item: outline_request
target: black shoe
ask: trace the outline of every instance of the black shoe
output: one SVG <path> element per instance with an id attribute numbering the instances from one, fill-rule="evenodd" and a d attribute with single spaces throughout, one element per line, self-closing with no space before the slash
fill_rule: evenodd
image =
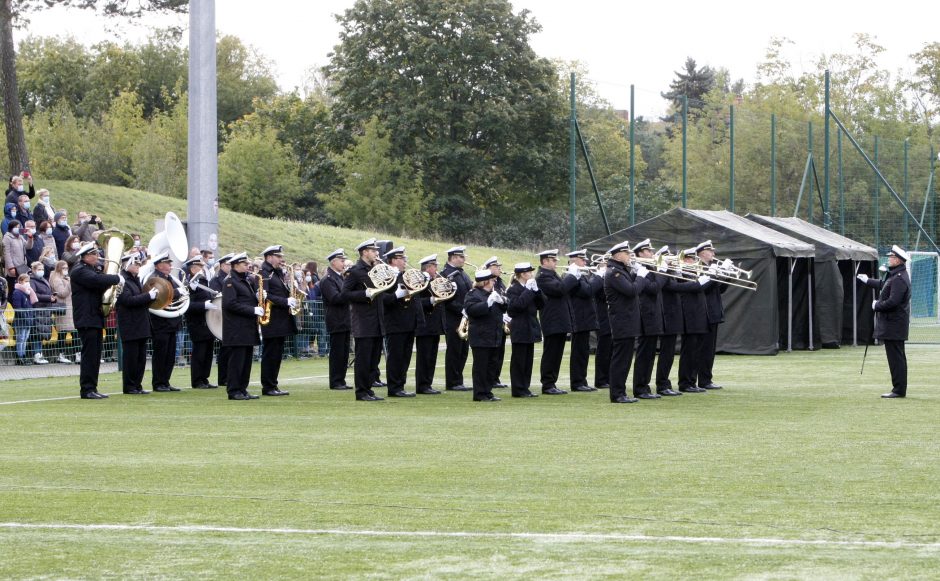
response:
<path id="1" fill-rule="evenodd" d="M 89 391 L 91 392 L 82 393 L 80 397 L 83 399 L 104 399 L 108 398 L 108 396 L 95 391 Z"/>
<path id="2" fill-rule="evenodd" d="M 333 390 L 347 390 L 351 389 L 348 385 L 342 384 L 344 385 L 335 386 L 331 386 L 330 389 Z"/>
<path id="3" fill-rule="evenodd" d="M 247 401 L 245 400 L 259 399 L 259 396 L 251 394 L 247 392 L 236 392 L 228 395 L 228 399 L 230 400 Z"/>
<path id="4" fill-rule="evenodd" d="M 890 392 L 881 395 L 881 398 L 891 399 L 892 398 L 903 398 L 906 396 L 894 392 Z"/>
<path id="5" fill-rule="evenodd" d="M 193 389 L 215 389 L 219 387 L 216 385 L 205 383 L 207 384 L 201 384 L 192 386 Z"/>
<path id="6" fill-rule="evenodd" d="M 648 399 L 646 400 L 660 399 L 661 396 L 656 394 L 650 393 L 642 393 L 635 396 L 639 399 Z"/>
<path id="7" fill-rule="evenodd" d="M 658 394 L 662 396 L 678 396 L 682 395 L 682 394 L 678 392 L 671 389 L 665 389 L 661 391 L 658 391 Z"/>
<path id="8" fill-rule="evenodd" d="M 601 384 L 596 386 L 596 389 L 608 389 L 610 388 L 609 384 Z"/>
<path id="9" fill-rule="evenodd" d="M 471 388 L 469 388 L 463 385 L 459 385 L 457 386 L 449 387 L 445 388 L 447 392 L 448 391 L 471 391 Z"/>
<path id="10" fill-rule="evenodd" d="M 533 398 L 538 397 L 538 395 L 530 392 L 524 392 L 526 393 L 513 394 L 512 397 L 517 398 Z"/>
<path id="11" fill-rule="evenodd" d="M 154 386 L 153 389 L 154 392 L 169 392 L 173 391 L 169 386 L 165 386 L 161 385 L 162 386 Z"/>
<path id="12" fill-rule="evenodd" d="M 93 392 L 96 393 L 99 399 L 105 399 L 109 398 L 109 395 L 107 394 L 101 393 L 96 391 L 97 392 Z"/>
<path id="13" fill-rule="evenodd" d="M 415 393 L 409 392 L 402 390 L 387 394 L 389 397 L 406 398 L 415 397 Z"/>
<path id="14" fill-rule="evenodd" d="M 474 401 L 485 402 L 494 402 L 501 401 L 501 398 L 495 396 L 491 394 L 483 396 L 473 398 Z"/>
<path id="15" fill-rule="evenodd" d="M 635 403 L 639 400 L 626 396 L 620 396 L 615 399 L 611 400 L 611 403 Z"/>
<path id="16" fill-rule="evenodd" d="M 380 380 L 379 380 L 372 382 L 372 387 L 386 387 L 387 385 L 388 384 Z"/>
<path id="17" fill-rule="evenodd" d="M 500 388 L 501 389 L 509 387 L 508 385 L 503 383 L 499 381 L 497 381 L 497 383 L 492 387 L 496 388 Z"/>
<path id="18" fill-rule="evenodd" d="M 598 390 L 592 386 L 585 385 L 583 386 L 572 386 L 571 389 L 572 392 L 592 392 Z"/>
<path id="19" fill-rule="evenodd" d="M 696 387 L 692 387 L 684 388 L 680 387 L 678 392 L 689 393 L 703 393 L 708 390 L 701 388 Z"/>
<path id="20" fill-rule="evenodd" d="M 417 390 L 417 394 L 428 395 L 436 395 L 441 393 L 440 391 L 432 388 L 424 388 L 426 389 L 421 389 Z"/>
<path id="21" fill-rule="evenodd" d="M 719 385 L 717 385 L 713 383 L 710 383 L 703 386 L 698 386 L 701 388 L 699 389 L 712 390 L 718 390 L 723 389 L 723 387 Z"/>
<path id="22" fill-rule="evenodd" d="M 269 396 L 286 396 L 291 394 L 286 391 L 282 391 L 278 389 L 274 389 L 272 390 L 262 391 L 262 395 Z"/>
<path id="23" fill-rule="evenodd" d="M 543 395 L 563 395 L 568 393 L 567 391 L 559 389 L 556 386 L 541 390 Z"/>
<path id="24" fill-rule="evenodd" d="M 141 389 L 133 389 L 131 390 L 127 390 L 123 391 L 124 394 L 131 395 L 142 395 L 151 393 L 149 391 L 145 391 Z"/>

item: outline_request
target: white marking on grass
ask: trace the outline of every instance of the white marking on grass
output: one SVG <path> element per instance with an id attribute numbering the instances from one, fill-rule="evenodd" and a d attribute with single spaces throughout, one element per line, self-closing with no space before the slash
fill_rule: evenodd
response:
<path id="1" fill-rule="evenodd" d="M 743 544 L 765 546 L 870 547 L 878 548 L 927 549 L 940 550 L 940 542 L 879 541 L 734 537 L 703 537 L 670 535 L 660 536 L 611 533 L 586 533 L 568 532 L 550 533 L 514 532 L 434 531 L 391 531 L 369 530 L 318 529 L 246 527 L 236 527 L 197 525 L 160 526 L 156 525 L 40 523 L 28 523 L 6 522 L 0 524 L 0 529 L 23 530 L 136 531 L 154 532 L 195 533 L 276 534 L 310 536 L 395 537 L 512 539 L 580 542 L 584 541 L 663 542 L 698 544 Z"/>
<path id="2" fill-rule="evenodd" d="M 25 400 L 10 401 L 4 402 L 0 402 L 0 405 L 8 405 L 24 403 L 30 403 L 51 401 L 64 400 L 75 399 L 79 399 L 79 396 L 67 396 L 63 397 L 59 397 L 39 399 Z"/>

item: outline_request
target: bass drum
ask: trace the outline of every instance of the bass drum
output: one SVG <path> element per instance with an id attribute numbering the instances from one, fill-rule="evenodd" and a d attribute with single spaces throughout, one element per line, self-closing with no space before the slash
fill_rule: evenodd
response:
<path id="1" fill-rule="evenodd" d="M 222 303 L 222 295 L 220 294 L 211 300 L 211 303 L 219 308 L 206 311 L 206 319 L 207 325 L 213 335 L 221 341 L 223 337 L 223 317 L 221 309 Z"/>

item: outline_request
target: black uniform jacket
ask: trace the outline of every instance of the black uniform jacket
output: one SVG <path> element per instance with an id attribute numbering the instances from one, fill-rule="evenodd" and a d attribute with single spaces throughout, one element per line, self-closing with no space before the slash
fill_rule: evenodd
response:
<path id="1" fill-rule="evenodd" d="M 611 336 L 611 331 L 610 322 L 604 285 L 604 276 L 592 276 L 591 281 L 592 290 L 594 296 L 598 321 L 598 336 Z"/>
<path id="2" fill-rule="evenodd" d="M 876 317 L 874 337 L 880 340 L 894 340 L 907 341 L 909 332 L 911 287 L 910 278 L 905 264 L 889 269 L 885 281 L 875 278 L 869 278 L 867 285 L 880 291 L 878 299 L 874 306 Z"/>
<path id="3" fill-rule="evenodd" d="M 448 263 L 440 273 L 445 277 L 452 281 L 456 286 L 456 291 L 454 297 L 445 303 L 445 316 L 444 323 L 446 331 L 455 331 L 459 325 L 462 318 L 462 313 L 464 306 L 465 297 L 472 287 L 472 283 L 470 279 L 464 272 L 462 268 L 458 268 Z"/>
<path id="4" fill-rule="evenodd" d="M 424 315 L 423 322 L 418 325 L 415 334 L 417 336 L 432 336 L 444 334 L 444 328 L 445 304 L 441 302 L 436 302 L 433 306 L 431 299 L 434 296 L 429 287 L 413 298 L 420 301 Z M 437 278 L 442 275 L 437 274 L 432 278 Z"/>
<path id="5" fill-rule="evenodd" d="M 335 272 L 332 268 L 328 268 L 324 277 L 319 280 L 321 297 L 325 307 L 325 322 L 328 333 L 350 332 L 350 306 L 343 293 L 344 279 L 343 275 Z"/>
<path id="6" fill-rule="evenodd" d="M 101 303 L 104 292 L 113 285 L 119 284 L 120 280 L 117 275 L 108 275 L 99 273 L 82 262 L 78 262 L 70 272 L 70 280 L 72 292 L 73 321 L 77 329 L 86 328 L 104 328 L 104 318 L 101 307 Z"/>
<path id="7" fill-rule="evenodd" d="M 181 328 L 182 321 L 182 317 L 176 317 L 168 318 L 156 316 L 151 314 L 151 330 L 154 335 L 158 334 L 175 333 Z M 173 301 L 177 300 L 182 296 L 179 287 L 183 283 L 176 280 L 170 275 L 166 275 L 158 271 L 154 271 L 151 276 L 162 278 L 169 282 L 173 289 Z"/>
<path id="8" fill-rule="evenodd" d="M 215 295 L 210 291 L 197 286 L 196 290 L 189 289 L 190 297 L 190 303 L 185 316 L 188 330 L 193 341 L 207 341 L 215 338 L 209 329 L 206 320 L 206 315 L 205 302 L 211 300 Z M 199 283 L 204 284 L 203 278 L 199 277 Z"/>
<path id="9" fill-rule="evenodd" d="M 644 278 L 637 278 L 627 266 L 610 258 L 605 276 L 605 290 L 613 340 L 641 336 L 641 323 L 638 296 L 643 290 L 648 281 Z"/>
<path id="10" fill-rule="evenodd" d="M 148 292 L 143 291 L 143 286 L 137 275 L 122 270 L 122 275 L 125 279 L 125 284 L 122 293 L 118 296 L 116 308 L 117 314 L 117 324 L 122 341 L 130 341 L 149 338 L 151 336 L 150 315 L 148 308 L 152 301 Z"/>
<path id="11" fill-rule="evenodd" d="M 486 301 L 491 293 L 479 288 L 474 288 L 467 294 L 464 307 L 469 320 L 469 341 L 470 347 L 488 348 L 498 348 L 505 342 L 505 336 L 503 326 L 503 315 L 506 311 L 505 301 L 488 306 Z"/>
<path id="12" fill-rule="evenodd" d="M 545 336 L 564 333 L 572 332 L 571 309 L 569 295 L 579 284 L 579 280 L 571 274 L 566 274 L 564 278 L 560 277 L 553 269 L 546 269 L 540 267 L 536 279 L 538 287 L 545 297 L 544 305 L 540 310 L 540 320 L 542 331 Z"/>
<path id="13" fill-rule="evenodd" d="M 663 334 L 663 319 L 662 290 L 668 278 L 653 271 L 649 271 L 645 277 L 646 283 L 639 296 L 639 300 L 641 319 L 641 332 L 643 336 L 655 336 Z"/>
<path id="14" fill-rule="evenodd" d="M 255 307 L 259 306 L 255 284 L 259 284 L 254 277 L 250 283 L 245 273 L 237 273 L 233 271 L 224 281 L 222 306 L 223 314 L 223 346 L 252 346 L 261 344 L 258 328 L 258 318 L 254 311 Z"/>
<path id="15" fill-rule="evenodd" d="M 683 333 L 685 328 L 681 295 L 685 293 L 698 293 L 700 286 L 697 281 L 689 280 L 682 280 L 667 277 L 667 281 L 663 286 L 661 295 L 663 316 L 663 335 L 678 335 Z"/>
<path id="16" fill-rule="evenodd" d="M 537 315 L 538 309 L 544 306 L 544 297 L 541 291 L 533 291 L 516 281 L 512 281 L 506 294 L 508 304 L 507 311 L 512 320 L 510 324 L 510 338 L 512 343 L 534 343 L 542 341 L 541 328 Z"/>
<path id="17" fill-rule="evenodd" d="M 224 282 L 228 275 L 229 274 L 221 271 L 209 282 L 208 286 L 214 290 L 221 293 L 224 287 Z"/>
<path id="18" fill-rule="evenodd" d="M 706 302 L 704 289 L 700 283 L 694 279 L 690 279 L 687 283 L 683 282 L 683 285 L 688 285 L 685 292 L 680 293 L 680 299 L 682 307 L 682 313 L 684 324 L 683 334 L 703 334 L 708 332 L 708 323 Z"/>
<path id="19" fill-rule="evenodd" d="M 703 285 L 706 303 L 706 311 L 709 324 L 724 323 L 724 315 L 722 299 L 721 295 L 727 290 L 728 286 L 713 280 Z"/>
<path id="20" fill-rule="evenodd" d="M 386 334 L 401 333 L 413 333 L 424 320 L 424 314 L 422 306 L 417 296 L 399 299 L 395 295 L 393 288 L 379 295 L 384 303 L 383 307 L 385 323 L 385 330 Z M 399 288 L 399 285 L 403 284 L 403 274 L 399 273 L 395 289 Z"/>
<path id="21" fill-rule="evenodd" d="M 351 326 L 353 338 L 383 337 L 385 333 L 383 310 L 383 301 L 378 296 L 374 302 L 366 296 L 366 288 L 375 288 L 368 274 L 371 267 L 362 259 L 349 269 L 344 285 L 343 293 L 351 305 Z M 383 292 L 394 292 L 390 289 Z"/>
<path id="22" fill-rule="evenodd" d="M 296 319 L 290 312 L 288 302 L 290 291 L 287 285 L 283 271 L 279 268 L 276 269 L 266 262 L 261 265 L 261 275 L 263 280 L 264 288 L 267 293 L 266 300 L 271 302 L 270 315 L 270 320 L 268 324 L 261 327 L 263 338 L 285 337 L 297 334 Z"/>
<path id="23" fill-rule="evenodd" d="M 573 332 L 593 331 L 598 329 L 598 322 L 597 309 L 594 297 L 594 290 L 592 286 L 592 280 L 597 277 L 585 274 L 578 280 L 578 284 L 573 290 L 570 295 L 570 302 L 573 316 L 572 327 Z"/>

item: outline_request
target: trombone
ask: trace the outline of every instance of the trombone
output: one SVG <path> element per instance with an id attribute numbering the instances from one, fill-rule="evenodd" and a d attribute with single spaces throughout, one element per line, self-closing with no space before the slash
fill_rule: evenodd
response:
<path id="1" fill-rule="evenodd" d="M 707 265 L 699 261 L 684 267 L 691 267 L 690 271 L 699 276 L 706 275 L 712 278 L 716 282 L 740 288 L 747 290 L 756 291 L 758 286 L 757 282 L 750 279 L 752 272 L 743 269 L 733 264 L 729 258 L 724 261 Z"/>

